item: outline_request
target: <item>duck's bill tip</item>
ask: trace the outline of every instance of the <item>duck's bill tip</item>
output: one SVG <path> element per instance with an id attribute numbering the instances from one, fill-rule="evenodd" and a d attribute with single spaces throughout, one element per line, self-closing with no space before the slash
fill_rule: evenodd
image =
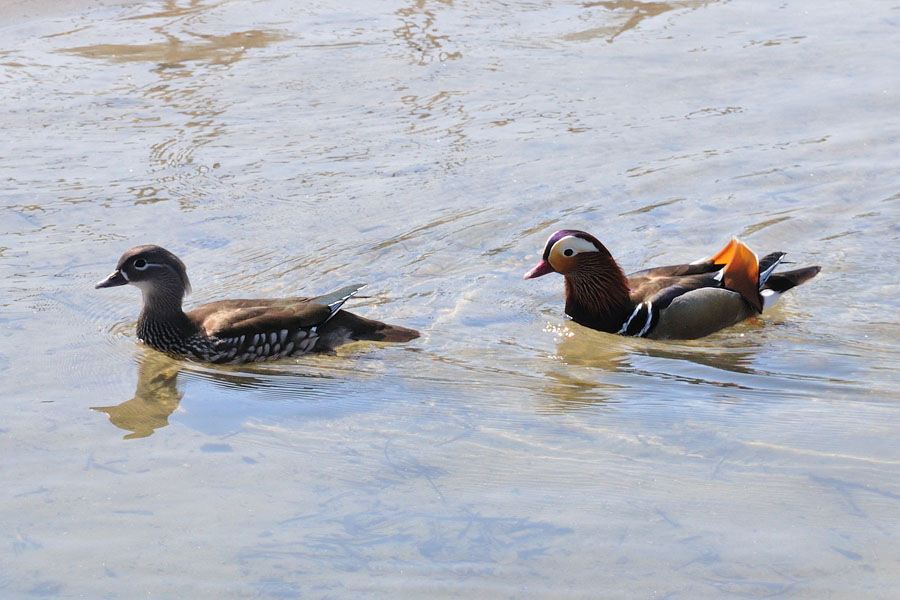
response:
<path id="1" fill-rule="evenodd" d="M 95 288 L 96 289 L 114 287 L 124 285 L 128 283 L 128 281 L 123 274 L 119 270 L 115 270 L 106 278 L 96 283 Z"/>
<path id="2" fill-rule="evenodd" d="M 530 279 L 539 277 L 555 271 L 548 261 L 542 260 L 541 262 L 529 271 L 524 275 L 524 279 Z"/>

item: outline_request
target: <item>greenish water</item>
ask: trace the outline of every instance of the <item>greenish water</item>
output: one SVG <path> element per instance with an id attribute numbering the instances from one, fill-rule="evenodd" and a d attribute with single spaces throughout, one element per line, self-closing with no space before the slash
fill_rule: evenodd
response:
<path id="1" fill-rule="evenodd" d="M 900 576 L 900 452 L 897 445 L 900 233 L 899 6 L 890 2 L 427 2 L 336 3 L 212 1 L 9 6 L 0 24 L 0 200 L 0 367 L 4 417 L 0 427 L 0 596 L 77 598 L 160 597 L 205 598 L 894 598 Z M 794 265 L 821 264 L 824 271 L 763 317 L 699 341 L 668 343 L 610 337 L 564 322 L 561 278 L 522 281 L 552 230 L 582 228 L 601 238 L 627 270 L 700 258 L 738 235 L 759 251 L 785 250 Z M 337 354 L 228 370 L 175 361 L 136 345 L 133 331 L 140 300 L 136 289 L 93 290 L 125 249 L 142 242 L 164 245 L 185 260 L 195 290 L 188 305 L 226 297 L 323 293 L 359 279 L 370 283 L 353 312 L 422 330 L 422 338 L 405 346 L 348 346 Z"/>

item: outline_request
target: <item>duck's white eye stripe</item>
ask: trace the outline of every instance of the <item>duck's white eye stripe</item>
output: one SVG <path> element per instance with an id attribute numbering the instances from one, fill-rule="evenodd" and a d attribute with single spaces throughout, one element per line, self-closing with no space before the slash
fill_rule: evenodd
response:
<path id="1" fill-rule="evenodd" d="M 556 242 L 555 246 L 557 246 L 562 249 L 565 256 L 572 256 L 566 251 L 571 249 L 573 252 L 597 252 L 598 248 L 592 243 L 585 239 L 573 236 L 565 236 Z"/>
<path id="2" fill-rule="evenodd" d="M 124 270 L 120 270 L 119 272 L 123 278 L 127 281 L 131 281 L 130 280 L 127 274 Z"/>
<path id="3" fill-rule="evenodd" d="M 140 270 L 145 270 L 149 267 L 163 267 L 167 268 L 177 275 L 177 271 L 172 266 L 168 264 L 158 263 L 149 263 L 145 262 L 145 263 L 142 267 L 138 267 L 136 263 L 134 266 Z"/>

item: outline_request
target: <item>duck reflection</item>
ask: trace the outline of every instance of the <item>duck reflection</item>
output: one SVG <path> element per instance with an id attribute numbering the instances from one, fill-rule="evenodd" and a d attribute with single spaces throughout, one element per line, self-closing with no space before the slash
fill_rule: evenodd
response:
<path id="1" fill-rule="evenodd" d="M 620 386 L 597 379 L 587 379 L 561 369 L 559 370 L 550 370 L 546 372 L 547 383 L 543 391 L 550 396 L 551 402 L 542 407 L 542 411 L 551 413 L 572 411 L 591 406 L 596 406 L 615 402 L 617 398 L 617 392 L 621 391 Z"/>
<path id="2" fill-rule="evenodd" d="M 553 327 L 548 330 L 559 335 L 555 359 L 545 373 L 549 383 L 545 389 L 553 400 L 552 410 L 570 410 L 596 404 L 627 400 L 630 396 L 675 395 L 668 383 L 682 383 L 706 385 L 733 390 L 752 390 L 757 388 L 756 376 L 764 375 L 756 365 L 761 342 L 740 335 L 734 330 L 760 327 L 751 322 L 710 339 L 681 342 L 665 342 L 628 338 L 593 331 L 570 322 L 565 327 Z"/>
<path id="3" fill-rule="evenodd" d="M 733 337 L 734 330 L 702 340 L 676 341 L 658 341 L 620 337 L 593 331 L 571 322 L 566 329 L 567 335 L 562 335 L 557 347 L 557 355 L 568 364 L 641 373 L 640 362 L 634 357 L 647 357 L 689 362 L 732 373 L 752 374 L 756 372 L 752 365 L 760 346 L 759 341 L 744 337 Z M 739 327 L 745 329 L 759 326 L 752 322 Z"/>
<path id="4" fill-rule="evenodd" d="M 178 407 L 184 393 L 177 389 L 177 376 L 181 369 L 180 362 L 160 353 L 147 351 L 139 367 L 137 387 L 133 398 L 115 406 L 90 407 L 94 410 L 107 413 L 111 423 L 122 429 L 132 431 L 124 439 L 140 438 L 150 436 L 157 429 L 168 425 L 168 418 Z"/>
<path id="5" fill-rule="evenodd" d="M 90 408 L 107 414 L 111 423 L 124 430 L 131 431 L 124 439 L 142 438 L 152 435 L 154 431 L 169 424 L 168 418 L 178 407 L 185 393 L 178 389 L 177 381 L 179 373 L 190 365 L 153 350 L 147 349 L 139 366 L 137 384 L 134 395 L 131 399 L 114 406 L 99 406 Z M 198 367 L 197 373 L 202 373 L 203 379 L 209 379 L 228 388 L 245 388 L 258 389 L 270 387 L 274 384 L 269 380 L 248 375 L 245 371 L 233 373 L 205 371 Z"/>

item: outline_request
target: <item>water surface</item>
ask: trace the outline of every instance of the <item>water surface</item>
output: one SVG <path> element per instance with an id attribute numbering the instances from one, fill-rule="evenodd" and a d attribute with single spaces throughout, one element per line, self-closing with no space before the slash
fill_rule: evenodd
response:
<path id="1" fill-rule="evenodd" d="M 0 325 L 3 390 L 0 594 L 6 597 L 374 598 L 512 598 L 893 597 L 900 577 L 900 452 L 897 447 L 900 232 L 900 56 L 896 51 L 900 6 L 887 2 L 458 2 L 107 1 L 30 6 L 6 1 L 0 48 L 0 200 Z M 710 255 L 736 234 L 760 251 L 786 250 L 793 265 L 821 264 L 824 271 L 769 314 L 699 341 L 663 343 L 606 336 L 564 321 L 561 279 L 522 280 L 551 232 L 565 226 L 590 230 L 631 270 Z M 397 346 L 352 345 L 337 353 L 251 367 L 216 368 L 169 359 L 134 343 L 137 289 L 93 290 L 125 249 L 140 242 L 164 245 L 186 261 L 194 288 L 190 305 L 230 296 L 323 293 L 360 279 L 370 282 L 354 312 L 422 330 L 419 341 Z"/>

